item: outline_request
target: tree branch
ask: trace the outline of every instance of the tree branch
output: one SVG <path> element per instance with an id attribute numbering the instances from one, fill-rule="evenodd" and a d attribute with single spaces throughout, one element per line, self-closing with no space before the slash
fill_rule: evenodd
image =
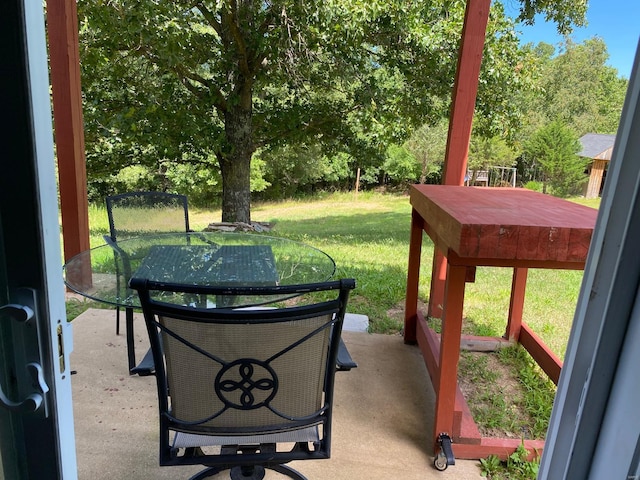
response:
<path id="1" fill-rule="evenodd" d="M 281 130 L 271 137 L 269 138 L 265 138 L 261 141 L 255 142 L 256 148 L 261 148 L 266 146 L 292 137 L 299 134 L 301 131 L 305 131 L 321 133 L 323 131 L 322 127 L 334 123 L 338 120 L 345 117 L 349 114 L 361 109 L 361 106 L 357 105 L 353 105 L 353 106 L 334 116 L 321 118 L 322 119 L 311 119 L 307 121 L 302 120 L 294 127 L 288 128 L 285 130 Z"/>
<path id="2" fill-rule="evenodd" d="M 252 78 L 253 74 L 249 67 L 249 56 L 246 43 L 239 26 L 239 22 L 237 4 L 234 0 L 230 3 L 232 7 L 230 12 L 226 15 L 222 14 L 223 24 L 225 19 L 234 44 L 236 45 L 237 51 L 238 66 L 241 73 L 248 79 Z"/>
<path id="3" fill-rule="evenodd" d="M 200 12 L 203 17 L 216 32 L 221 39 L 223 35 L 222 26 L 216 17 L 202 2 L 198 2 L 195 6 Z"/>
<path id="4" fill-rule="evenodd" d="M 151 63 L 165 71 L 169 70 L 174 72 L 183 85 L 193 94 L 197 97 L 203 99 L 203 92 L 195 86 L 192 82 L 201 84 L 213 98 L 213 105 L 221 115 L 227 111 L 227 102 L 223 94 L 214 82 L 194 72 L 187 69 L 180 64 L 166 66 L 160 61 L 160 57 L 145 45 L 140 43 L 136 48 L 128 51 L 134 52 L 140 57 L 146 58 Z"/>
<path id="5" fill-rule="evenodd" d="M 188 70 L 180 65 L 176 65 L 174 68 L 175 73 L 176 73 L 185 87 L 194 94 L 199 97 L 201 97 L 203 92 L 190 82 L 196 82 L 202 84 L 213 97 L 213 103 L 215 108 L 222 114 L 227 111 L 227 103 L 225 97 L 217 86 L 211 81 L 201 76 L 194 72 Z"/>

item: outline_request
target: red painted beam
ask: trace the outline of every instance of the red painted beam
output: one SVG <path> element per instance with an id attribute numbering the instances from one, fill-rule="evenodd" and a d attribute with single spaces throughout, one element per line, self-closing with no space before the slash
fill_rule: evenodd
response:
<path id="1" fill-rule="evenodd" d="M 488 438 L 484 436 L 479 444 L 454 443 L 452 446 L 455 458 L 464 459 L 474 459 L 485 458 L 491 455 L 496 455 L 502 460 L 506 460 L 522 443 L 522 439 Z M 529 452 L 528 460 L 541 456 L 544 446 L 544 440 L 524 440 L 524 446 Z"/>
<path id="2" fill-rule="evenodd" d="M 557 355 L 555 355 L 543 341 L 527 324 L 523 322 L 521 328 L 520 337 L 519 341 L 530 354 L 535 361 L 557 386 L 559 377 L 563 363 Z"/>
<path id="3" fill-rule="evenodd" d="M 417 306 L 421 257 L 424 221 L 420 215 L 413 209 L 412 214 L 408 266 L 407 284 L 405 306 L 404 339 L 405 343 L 412 344 L 416 342 Z"/>
<path id="4" fill-rule="evenodd" d="M 466 171 L 468 152 L 482 59 L 491 0 L 467 0 L 466 10 L 458 58 L 458 63 L 452 98 L 452 104 L 444 169 L 443 183 L 449 185 L 463 185 Z"/>
<path id="5" fill-rule="evenodd" d="M 433 330 L 429 328 L 424 317 L 421 312 L 418 312 L 417 317 L 417 339 L 418 345 L 422 353 L 432 384 L 435 385 L 439 376 L 439 364 L 438 366 L 440 351 L 440 339 Z"/>
<path id="6" fill-rule="evenodd" d="M 440 249 L 435 248 L 434 253 L 432 267 L 432 276 L 430 288 L 430 293 L 428 307 L 428 316 L 435 318 L 442 318 L 444 301 L 447 270 L 447 259 Z"/>
<path id="7" fill-rule="evenodd" d="M 436 395 L 434 431 L 434 440 L 442 433 L 452 433 L 454 425 L 455 396 L 458 385 L 457 378 L 462 322 L 462 313 L 466 273 L 466 267 L 449 266 L 447 278 L 447 285 L 445 293 L 445 307 L 440 340 L 439 365 L 439 375 L 434 384 Z"/>
<path id="8" fill-rule="evenodd" d="M 479 444 L 481 440 L 481 436 L 464 396 L 458 384 L 456 390 L 453 417 L 453 428 L 450 434 L 456 442 Z M 423 355 L 424 360 L 433 385 L 435 386 L 438 382 L 439 374 L 440 336 L 428 326 L 424 317 L 420 312 L 418 312 L 417 331 L 417 341 Z"/>
<path id="9" fill-rule="evenodd" d="M 86 171 L 79 58 L 77 10 L 75 0 L 47 0 L 47 28 L 48 32 L 56 149 L 58 165 L 65 261 L 81 251 L 89 249 L 89 228 Z"/>
<path id="10" fill-rule="evenodd" d="M 467 0 L 465 16 L 458 56 L 458 62 L 452 97 L 447 145 L 444 164 L 443 185 L 463 185 L 466 172 L 469 146 L 478 87 L 480 70 L 482 59 L 491 0 Z M 442 318 L 442 310 L 441 301 L 444 296 L 444 287 L 447 265 L 447 260 L 442 253 L 436 251 L 433 259 L 431 294 L 429 305 L 429 315 L 438 318 Z"/>
<path id="11" fill-rule="evenodd" d="M 474 444 L 481 444 L 482 437 L 465 398 L 459 386 L 458 386 L 456 394 L 454 416 L 453 441 L 457 443 Z"/>
<path id="12" fill-rule="evenodd" d="M 506 327 L 505 338 L 510 341 L 518 341 L 520 335 L 525 297 L 526 289 L 526 285 L 528 269 L 515 267 L 513 272 L 507 328 Z"/>

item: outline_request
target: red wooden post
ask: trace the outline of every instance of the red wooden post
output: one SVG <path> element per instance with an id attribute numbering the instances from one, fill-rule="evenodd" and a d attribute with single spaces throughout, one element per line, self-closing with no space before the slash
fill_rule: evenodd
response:
<path id="1" fill-rule="evenodd" d="M 452 98 L 447 146 L 445 158 L 443 183 L 449 185 L 463 185 L 466 171 L 467 158 L 479 78 L 491 0 L 468 0 L 467 2 L 458 58 L 458 63 Z"/>
<path id="2" fill-rule="evenodd" d="M 466 171 L 469 145 L 481 64 L 491 0 L 467 0 L 465 16 L 458 58 L 458 63 L 452 98 L 448 136 L 444 166 L 443 185 L 463 185 Z M 436 318 L 442 318 L 442 301 L 444 294 L 444 281 L 448 262 L 442 253 L 436 252 L 433 263 L 431 294 L 429 305 L 429 315 Z"/>
<path id="3" fill-rule="evenodd" d="M 434 388 L 436 395 L 434 430 L 434 441 L 442 433 L 453 434 L 453 424 L 457 383 L 457 374 L 460 346 L 466 272 L 466 266 L 456 266 L 448 265 L 447 283 L 445 295 L 445 306 L 441 337 L 439 364 L 439 374 L 434 383 Z"/>
<path id="4" fill-rule="evenodd" d="M 522 323 L 520 342 L 536 362 L 555 384 L 558 384 L 560 374 L 563 363 L 560 359 L 542 340 L 526 323 Z"/>
<path id="5" fill-rule="evenodd" d="M 408 267 L 407 284 L 405 306 L 404 343 L 416 343 L 417 304 L 418 298 L 418 290 L 423 232 L 424 221 L 414 208 L 412 214 Z"/>
<path id="6" fill-rule="evenodd" d="M 51 77 L 53 100 L 55 139 L 58 164 L 65 260 L 82 251 L 89 249 L 89 231 L 87 189 L 84 142 L 78 42 L 78 25 L 76 4 L 75 0 L 47 0 L 47 25 L 49 42 Z"/>
<path id="7" fill-rule="evenodd" d="M 518 341 L 520 337 L 520 333 L 522 322 L 526 285 L 528 269 L 515 267 L 513 271 L 512 284 L 508 320 L 506 331 L 504 338 L 508 340 Z"/>
<path id="8" fill-rule="evenodd" d="M 445 286 L 447 267 L 447 259 L 441 251 L 434 247 L 433 263 L 432 266 L 432 276 L 430 290 L 430 294 L 428 306 L 428 316 L 435 318 L 442 318 L 445 292 Z"/>

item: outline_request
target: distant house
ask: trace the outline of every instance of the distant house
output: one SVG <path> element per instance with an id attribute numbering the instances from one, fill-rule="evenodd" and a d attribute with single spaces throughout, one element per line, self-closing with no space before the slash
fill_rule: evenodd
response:
<path id="1" fill-rule="evenodd" d="M 602 188 L 603 180 L 606 174 L 606 170 L 611 159 L 614 144 L 616 136 L 612 135 L 590 133 L 583 136 L 579 139 L 583 149 L 577 155 L 593 160 L 588 168 L 589 180 L 586 186 L 584 194 L 585 198 L 595 198 L 599 196 Z"/>

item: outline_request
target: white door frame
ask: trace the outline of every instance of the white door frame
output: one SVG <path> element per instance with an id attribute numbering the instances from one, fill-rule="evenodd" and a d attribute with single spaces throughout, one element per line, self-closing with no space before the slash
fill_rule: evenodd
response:
<path id="1" fill-rule="evenodd" d="M 13 289 L 26 288 L 33 290 L 36 296 L 35 310 L 40 322 L 39 336 L 43 378 L 50 390 L 45 393 L 48 415 L 22 413 L 25 454 L 29 478 L 77 480 L 77 473 L 69 356 L 72 349 L 72 328 L 66 319 L 60 238 L 52 124 L 43 2 L 31 0 L 10 0 L 3 10 L 6 22 L 12 22 L 2 37 L 13 59 L 19 59 L 10 65 L 12 78 L 3 79 L 1 85 L 12 87 L 0 93 L 5 96 L 0 105 L 11 105 L 15 109 L 2 112 L 6 119 L 1 138 L 3 143 L 2 174 L 0 181 L 0 209 L 9 287 Z M 20 98 L 6 98 L 9 94 Z"/>

